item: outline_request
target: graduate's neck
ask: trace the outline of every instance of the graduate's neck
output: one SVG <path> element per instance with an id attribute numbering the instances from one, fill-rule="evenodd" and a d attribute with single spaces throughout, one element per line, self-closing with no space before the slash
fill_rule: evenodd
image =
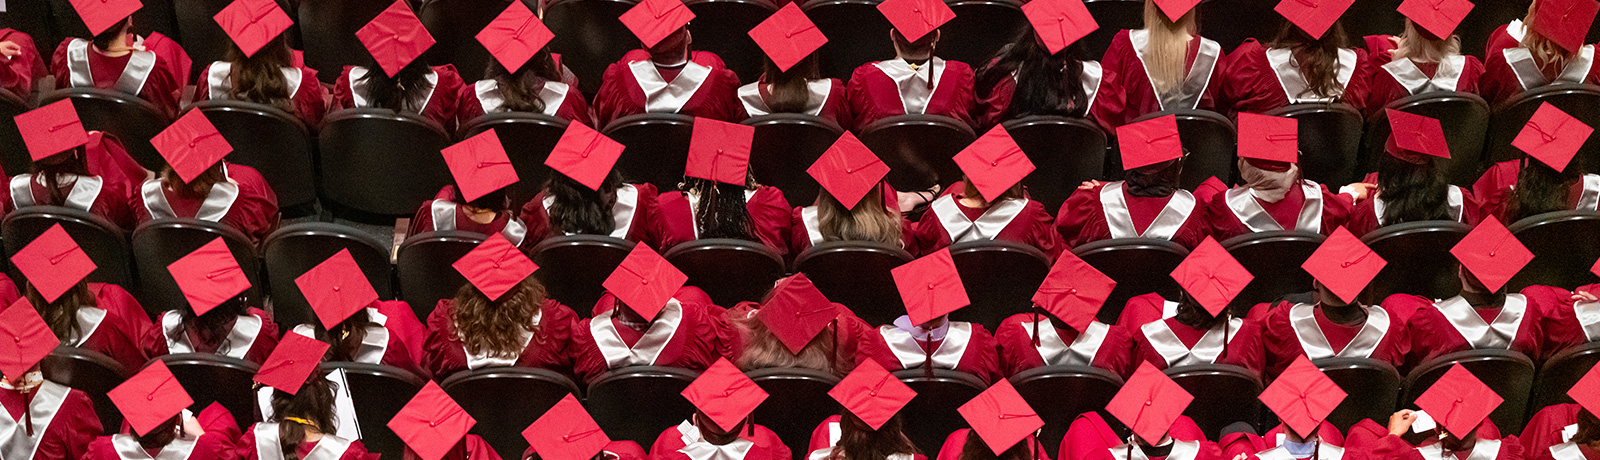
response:
<path id="1" fill-rule="evenodd" d="M 1327 319 L 1339 325 L 1353 325 L 1365 323 L 1367 316 L 1366 309 L 1357 304 L 1333 304 L 1326 302 L 1322 302 L 1319 306 Z"/>
<path id="2" fill-rule="evenodd" d="M 1492 293 L 1484 291 L 1464 289 L 1459 295 L 1465 300 L 1474 308 L 1498 308 L 1503 298 Z"/>

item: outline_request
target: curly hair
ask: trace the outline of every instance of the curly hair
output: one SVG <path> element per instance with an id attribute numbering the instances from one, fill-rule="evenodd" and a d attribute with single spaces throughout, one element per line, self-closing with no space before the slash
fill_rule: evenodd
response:
<path id="1" fill-rule="evenodd" d="M 523 347 L 519 337 L 526 331 L 538 332 L 538 328 L 533 319 L 539 314 L 546 298 L 545 288 L 535 277 L 529 276 L 497 300 L 491 300 L 472 284 L 463 285 L 455 295 L 450 316 L 455 329 L 456 337 L 460 339 L 468 352 L 475 355 L 487 355 L 504 358 L 513 358 L 521 354 Z"/>

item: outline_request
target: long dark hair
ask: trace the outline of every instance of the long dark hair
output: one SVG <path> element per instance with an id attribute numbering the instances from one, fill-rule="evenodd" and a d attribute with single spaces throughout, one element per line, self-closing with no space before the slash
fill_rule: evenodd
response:
<path id="1" fill-rule="evenodd" d="M 969 431 L 957 460 L 1031 460 L 1037 458 L 1034 454 L 1035 442 L 1031 437 L 1015 444 L 1000 455 L 995 455 L 982 438 L 976 431 Z"/>
<path id="2" fill-rule="evenodd" d="M 176 439 L 181 425 L 181 414 L 173 417 L 161 423 L 147 432 L 143 435 L 138 435 L 137 432 L 132 433 L 139 442 L 141 448 L 148 450 L 153 450 L 162 449 Z"/>
<path id="3" fill-rule="evenodd" d="M 746 206 L 745 191 L 751 187 L 723 183 L 699 178 L 685 177 L 682 187 L 684 193 L 694 193 L 698 199 L 697 207 L 693 211 L 700 238 L 730 238 L 760 242 L 754 228 L 754 224 Z"/>
<path id="4" fill-rule="evenodd" d="M 241 296 L 225 301 L 202 315 L 195 315 L 192 306 L 186 306 L 178 312 L 183 320 L 176 332 L 177 336 L 184 334 L 192 327 L 196 332 L 199 339 L 198 343 L 216 343 L 218 353 L 228 350 L 230 346 L 243 345 L 226 343 L 231 332 L 231 325 L 241 316 L 248 315 L 248 301 L 241 293 Z"/>
<path id="5" fill-rule="evenodd" d="M 561 70 L 554 60 L 547 46 L 542 49 L 520 68 L 515 72 L 510 72 L 496 60 L 491 60 L 485 75 L 490 79 L 497 80 L 503 101 L 502 107 L 505 111 L 543 113 L 546 108 L 544 101 L 539 97 L 540 89 L 547 82 L 561 82 Z"/>
<path id="6" fill-rule="evenodd" d="M 230 76 L 232 87 L 228 96 L 231 99 L 270 105 L 294 114 L 295 106 L 289 97 L 296 88 L 290 88 L 282 69 L 292 65 L 292 53 L 287 41 L 287 34 L 279 34 L 251 56 L 246 56 L 238 46 L 230 44 L 227 59 L 231 64 Z"/>
<path id="7" fill-rule="evenodd" d="M 122 20 L 119 24 L 110 27 L 93 37 L 91 41 L 95 48 L 102 50 L 107 50 L 119 39 L 133 27 L 133 18 L 131 15 Z"/>
<path id="8" fill-rule="evenodd" d="M 1220 320 L 1219 316 L 1212 315 L 1191 296 L 1185 295 L 1180 299 L 1176 314 L 1174 318 L 1181 324 L 1200 330 L 1209 330 L 1216 326 Z"/>
<path id="9" fill-rule="evenodd" d="M 1308 84 L 1307 90 L 1314 95 L 1321 97 L 1330 97 L 1337 94 L 1341 96 L 1343 91 L 1338 82 L 1340 49 L 1346 46 L 1347 36 L 1340 22 L 1335 22 L 1320 38 L 1316 38 L 1289 22 L 1284 22 L 1272 42 L 1270 47 L 1292 50 L 1293 57 Z M 1292 97 L 1298 97 L 1303 95 L 1288 95 Z"/>
<path id="10" fill-rule="evenodd" d="M 915 454 L 920 453 L 903 433 L 901 415 L 895 415 L 875 430 L 846 409 L 841 415 L 839 424 L 840 432 L 839 439 L 828 458 L 836 460 L 886 460 L 890 455 L 901 454 Z"/>
<path id="11" fill-rule="evenodd" d="M 1448 205 L 1448 186 L 1433 157 L 1425 157 L 1422 164 L 1413 164 L 1386 153 L 1380 155 L 1378 162 L 1378 189 L 1385 206 L 1383 220 L 1386 225 L 1425 220 L 1451 220 Z"/>
<path id="12" fill-rule="evenodd" d="M 327 331 L 327 337 L 324 339 L 332 343 L 328 351 L 328 361 L 352 362 L 356 359 L 363 341 L 366 337 L 368 327 L 381 325 L 371 320 L 366 308 L 362 308 L 343 321 Z"/>
<path id="13" fill-rule="evenodd" d="M 1004 118 L 1009 119 L 1033 115 L 1055 115 L 1075 117 L 1086 116 L 1088 109 L 1088 97 L 1081 82 L 1085 51 L 1081 42 L 1077 42 L 1052 55 L 1037 39 L 1032 28 L 1024 28 L 1013 39 L 1011 43 L 1000 50 L 995 58 L 977 73 L 976 86 L 987 92 L 1002 80 L 1015 77 L 1016 87 Z"/>
<path id="14" fill-rule="evenodd" d="M 292 418 L 310 422 L 310 428 L 318 432 L 332 435 L 336 427 L 334 385 L 326 378 L 327 372 L 319 369 L 311 374 L 296 394 L 291 394 L 275 389 L 272 396 L 273 421 L 278 423 L 280 448 L 285 460 L 299 460 L 298 448 L 307 434 L 307 425 Z"/>
<path id="15" fill-rule="evenodd" d="M 87 152 L 85 146 L 79 146 L 67 152 L 63 152 L 34 162 L 32 166 L 32 172 L 42 178 L 48 194 L 48 204 L 60 205 L 64 203 L 71 188 L 59 183 L 58 179 L 60 175 L 69 174 L 80 176 L 89 176 L 87 160 Z"/>
<path id="16" fill-rule="evenodd" d="M 432 90 L 432 85 L 427 82 L 426 77 L 431 70 L 423 60 L 417 58 L 391 77 L 379 66 L 374 63 L 367 68 L 367 72 L 361 79 L 366 88 L 366 99 L 371 107 L 389 109 L 403 112 L 418 113 L 422 107 L 414 105 L 413 95 L 425 93 Z"/>
<path id="17" fill-rule="evenodd" d="M 611 211 L 616 199 L 617 189 L 623 185 L 620 174 L 613 170 L 597 190 L 592 190 L 563 174 L 551 174 L 545 188 L 546 193 L 555 199 L 548 212 L 551 228 L 569 234 L 608 235 L 616 228 Z"/>
<path id="18" fill-rule="evenodd" d="M 56 337 L 64 342 L 76 336 L 82 332 L 77 321 L 77 313 L 80 308 L 95 307 L 97 303 L 95 297 L 88 287 L 87 281 L 80 281 L 62 294 L 53 302 L 47 302 L 32 282 L 25 283 L 25 295 Z"/>
<path id="19" fill-rule="evenodd" d="M 1507 222 L 1513 222 L 1522 218 L 1542 213 L 1569 210 L 1573 207 L 1569 200 L 1569 191 L 1571 186 L 1582 177 L 1582 171 L 1576 162 L 1571 162 L 1565 171 L 1557 171 L 1540 161 L 1530 160 L 1524 157 L 1516 184 L 1509 201 L 1505 217 Z"/>
<path id="20" fill-rule="evenodd" d="M 812 53 L 786 71 L 780 71 L 775 62 L 770 58 L 764 59 L 762 82 L 770 85 L 767 90 L 768 96 L 766 100 L 769 111 L 773 113 L 798 113 L 806 111 L 810 98 L 809 82 L 821 78 L 819 60 L 817 53 Z"/>

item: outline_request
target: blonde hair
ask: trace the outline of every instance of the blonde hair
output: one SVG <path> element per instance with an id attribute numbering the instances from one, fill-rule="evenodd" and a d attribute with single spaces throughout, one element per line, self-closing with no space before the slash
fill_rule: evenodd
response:
<path id="1" fill-rule="evenodd" d="M 882 195 L 882 187 L 874 187 L 852 208 L 847 208 L 824 189 L 820 190 L 816 201 L 818 226 L 823 241 L 871 241 L 903 248 L 901 218 L 886 207 Z"/>
<path id="2" fill-rule="evenodd" d="M 1542 74 L 1548 78 L 1557 76 L 1573 58 L 1576 53 L 1562 48 L 1553 41 L 1536 32 L 1535 25 L 1537 15 L 1536 11 L 1540 4 L 1539 0 L 1535 0 L 1530 5 L 1527 15 L 1523 20 L 1524 32 L 1520 45 L 1529 51 L 1534 61 L 1538 66 Z"/>
<path id="3" fill-rule="evenodd" d="M 1176 22 L 1169 20 L 1153 0 L 1146 0 L 1144 10 L 1144 28 L 1148 33 L 1149 40 L 1142 52 L 1144 64 L 1148 75 L 1158 95 L 1170 94 L 1180 88 L 1186 75 L 1188 42 L 1192 39 L 1196 26 L 1195 12 L 1193 8 Z"/>
<path id="4" fill-rule="evenodd" d="M 831 357 L 835 352 L 833 326 L 826 327 L 804 347 L 798 355 L 791 352 L 752 311 L 748 316 L 731 318 L 730 323 L 740 335 L 742 345 L 735 363 L 742 371 L 777 367 L 810 369 L 840 374 L 834 367 Z"/>
<path id="5" fill-rule="evenodd" d="M 1415 62 L 1426 63 L 1439 63 L 1452 56 L 1460 55 L 1460 38 L 1453 35 L 1449 37 L 1437 39 L 1432 38 L 1409 19 L 1405 19 L 1405 30 L 1399 41 L 1398 45 L 1392 56 L 1393 59 L 1410 59 Z"/>

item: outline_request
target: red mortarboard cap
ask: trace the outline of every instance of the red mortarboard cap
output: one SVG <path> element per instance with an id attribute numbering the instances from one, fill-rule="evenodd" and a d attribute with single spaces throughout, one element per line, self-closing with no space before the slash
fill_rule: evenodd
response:
<path id="1" fill-rule="evenodd" d="M 1485 418 L 1497 408 L 1504 400 L 1463 366 L 1455 364 L 1415 401 L 1417 405 L 1450 433 L 1458 438 L 1462 438 L 1473 432 Z"/>
<path id="2" fill-rule="evenodd" d="M 685 167 L 685 176 L 699 178 L 718 182 L 743 186 L 747 183 L 747 173 L 755 127 L 705 118 L 696 118 L 693 124 L 691 141 L 688 149 Z"/>
<path id="3" fill-rule="evenodd" d="M 1301 266 L 1309 274 L 1345 302 L 1352 302 L 1355 298 L 1388 263 L 1342 226 L 1336 229 L 1307 259 Z"/>
<path id="4" fill-rule="evenodd" d="M 294 24 L 293 20 L 281 9 L 275 0 L 235 0 L 213 17 L 220 26 L 247 57 L 251 56 Z"/>
<path id="5" fill-rule="evenodd" d="M 960 152 L 953 159 L 985 200 L 993 201 L 1036 169 L 1035 166 L 1004 128 L 997 125 Z"/>
<path id="6" fill-rule="evenodd" d="M 518 182 L 518 176 L 495 131 L 491 129 L 474 136 L 442 150 L 442 154 L 463 198 L 467 201 L 475 200 L 487 194 Z"/>
<path id="7" fill-rule="evenodd" d="M 202 315 L 224 302 L 230 300 L 250 287 L 250 281 L 237 262 L 222 238 L 218 237 L 175 262 L 169 264 L 167 268 L 192 308 L 195 315 Z"/>
<path id="8" fill-rule="evenodd" d="M 1155 0 L 1155 3 L 1170 21 L 1176 22 L 1199 4 L 1201 0 Z"/>
<path id="9" fill-rule="evenodd" d="M 1567 393 L 1579 405 L 1592 414 L 1600 413 L 1600 366 L 1593 366 L 1583 377 L 1579 379 Z"/>
<path id="10" fill-rule="evenodd" d="M 25 296 L 15 301 L 4 311 L 0 313 L 0 375 L 7 380 L 17 380 L 58 346 L 60 342 Z M 7 336 L 13 340 L 3 340 Z"/>
<path id="11" fill-rule="evenodd" d="M 285 334 L 262 365 L 254 378 L 256 382 L 290 394 L 296 394 L 317 367 L 330 346 L 326 343 L 297 333 Z"/>
<path id="12" fill-rule="evenodd" d="M 1415 158 L 1419 154 L 1449 159 L 1450 155 L 1449 148 L 1440 123 L 1437 119 L 1392 109 L 1385 109 L 1392 132 L 1390 142 L 1386 147 L 1387 151 L 1398 158 L 1418 164 L 1423 160 Z"/>
<path id="13" fill-rule="evenodd" d="M 749 36 L 778 67 L 780 71 L 786 71 L 828 42 L 827 38 L 796 4 L 791 2 L 749 31 Z"/>
<path id="14" fill-rule="evenodd" d="M 233 148 L 202 112 L 198 110 L 190 110 L 153 138 L 151 143 L 185 183 L 192 181 L 231 152 Z"/>
<path id="15" fill-rule="evenodd" d="M 1600 12 L 1600 3 L 1593 0 L 1538 0 L 1533 23 L 1534 31 L 1552 41 L 1569 52 L 1577 52 L 1583 45 L 1597 13 Z"/>
<path id="16" fill-rule="evenodd" d="M 123 415 L 130 426 L 141 436 L 175 416 L 195 402 L 163 361 L 156 360 L 107 393 L 108 397 Z"/>
<path id="17" fill-rule="evenodd" d="M 460 273 L 479 290 L 492 300 L 496 300 L 537 270 L 538 266 L 515 246 L 498 233 L 494 233 L 452 265 Z"/>
<path id="18" fill-rule="evenodd" d="M 1590 272 L 1600 277 L 1600 259 L 1597 259 L 1594 265 L 1591 265 Z"/>
<path id="19" fill-rule="evenodd" d="M 1040 287 L 1032 298 L 1032 302 L 1041 307 L 1076 330 L 1084 331 L 1095 318 L 1099 310 L 1115 287 L 1116 282 L 1068 251 L 1064 252 L 1053 265 Z"/>
<path id="20" fill-rule="evenodd" d="M 392 77 L 435 44 L 435 40 L 404 0 L 397 0 L 371 21 L 356 32 L 356 36 L 366 48 L 386 74 Z"/>
<path id="21" fill-rule="evenodd" d="M 116 25 L 141 8 L 143 3 L 139 0 L 70 0 L 71 4 L 83 21 L 91 35 L 99 35 L 112 26 Z"/>
<path id="22" fill-rule="evenodd" d="M 499 15 L 487 25 L 476 35 L 476 39 L 485 47 L 508 72 L 516 72 L 554 38 L 554 35 L 542 22 L 523 2 L 514 1 Z"/>
<path id="23" fill-rule="evenodd" d="M 770 395 L 725 358 L 719 358 L 680 394 L 725 431 L 731 431 Z"/>
<path id="24" fill-rule="evenodd" d="M 1175 116 L 1170 115 L 1135 123 L 1124 125 L 1117 128 L 1116 133 L 1124 170 L 1130 170 L 1150 165 L 1178 159 L 1183 156 L 1183 148 L 1177 127 Z"/>
<path id="25" fill-rule="evenodd" d="M 1356 0 L 1281 0 L 1274 9 L 1314 38 L 1320 39 L 1326 32 Z"/>
<path id="26" fill-rule="evenodd" d="M 522 432 L 530 447 L 542 460 L 590 460 L 611 441 L 586 410 L 572 394 L 568 394 L 542 415 Z"/>
<path id="27" fill-rule="evenodd" d="M 866 359 L 831 389 L 829 395 L 858 418 L 869 425 L 872 429 L 877 430 L 916 396 L 916 392 L 895 377 L 874 360 Z"/>
<path id="28" fill-rule="evenodd" d="M 330 330 L 356 312 L 380 299 L 359 265 L 347 249 L 342 250 L 296 278 L 295 282 L 325 328 Z"/>
<path id="29" fill-rule="evenodd" d="M 879 184 L 891 169 L 858 139 L 847 131 L 806 170 L 828 193 L 848 208 L 853 208 L 868 193 Z"/>
<path id="30" fill-rule="evenodd" d="M 1490 291 L 1497 291 L 1535 257 L 1499 220 L 1492 216 L 1487 216 L 1475 228 L 1451 249 L 1451 253 Z"/>
<path id="31" fill-rule="evenodd" d="M 649 247 L 638 243 L 603 283 L 603 287 L 614 295 L 636 313 L 647 319 L 653 319 L 665 304 L 687 281 L 687 276 Z"/>
<path id="32" fill-rule="evenodd" d="M 53 302 L 69 289 L 95 270 L 97 266 L 60 224 L 54 224 L 12 256 L 11 261 L 24 276 L 39 292 L 47 302 Z"/>
<path id="33" fill-rule="evenodd" d="M 1237 294 L 1242 291 L 1255 277 L 1218 243 L 1212 238 L 1208 236 L 1170 275 L 1191 296 L 1211 314 L 1215 315 L 1224 310 Z"/>
<path id="34" fill-rule="evenodd" d="M 1159 442 L 1174 422 L 1194 399 L 1192 395 L 1148 362 L 1142 362 L 1137 370 L 1125 383 L 1107 406 L 1107 411 L 1121 421 L 1147 443 Z"/>
<path id="35" fill-rule="evenodd" d="M 1238 113 L 1238 156 L 1248 158 L 1289 163 L 1297 163 L 1299 150 L 1298 141 L 1298 126 L 1297 119 L 1247 113 Z M 1285 3 L 1296 3 L 1301 0 L 1284 0 Z"/>
<path id="36" fill-rule="evenodd" d="M 923 324 L 971 304 L 950 253 L 947 248 L 904 264 L 891 270 L 897 288 L 906 307 L 909 318 L 915 324 Z"/>
<path id="37" fill-rule="evenodd" d="M 1025 3 L 1022 8 L 1038 38 L 1043 41 L 1050 54 L 1057 53 L 1078 40 L 1099 28 L 1098 24 L 1090 13 L 1082 0 L 1038 0 Z"/>
<path id="38" fill-rule="evenodd" d="M 1396 10 L 1423 28 L 1429 33 L 1438 38 L 1447 38 L 1451 36 L 1458 25 L 1475 6 L 1469 0 L 1405 0 Z"/>
<path id="39" fill-rule="evenodd" d="M 624 146 L 596 131 L 582 123 L 569 123 L 556 146 L 544 162 L 545 165 L 593 190 L 597 190 L 611 172 L 613 166 L 624 150 Z"/>
<path id="40" fill-rule="evenodd" d="M 388 428 L 398 436 L 414 452 L 423 460 L 440 460 L 476 424 L 476 420 L 460 406 L 433 381 L 429 381 L 387 424 Z"/>
<path id="41" fill-rule="evenodd" d="M 971 400 L 959 407 L 958 411 L 972 428 L 996 455 L 1000 455 L 1043 426 L 1044 422 L 1006 379 L 1001 379 Z"/>
<path id="42" fill-rule="evenodd" d="M 803 348 L 833 321 L 837 315 L 833 305 L 813 284 L 803 273 L 799 273 L 779 281 L 769 298 L 756 312 L 756 316 L 792 353 L 799 354 Z"/>
<path id="43" fill-rule="evenodd" d="M 1512 145 L 1558 171 L 1564 170 L 1574 156 L 1594 131 L 1594 129 L 1549 103 L 1544 102 L 1514 139 Z"/>
<path id="44" fill-rule="evenodd" d="M 955 12 L 941 0 L 888 0 L 878 4 L 878 9 L 898 32 L 909 41 L 915 42 L 937 29 L 944 24 L 955 18 Z"/>
<path id="45" fill-rule="evenodd" d="M 680 0 L 643 0 L 620 16 L 621 22 L 640 39 L 646 48 L 654 47 L 663 39 L 674 33 L 695 18 L 695 14 Z"/>
<path id="46" fill-rule="evenodd" d="M 15 116 L 14 121 L 33 161 L 37 161 L 88 143 L 88 136 L 70 99 L 64 99 Z"/>
<path id="47" fill-rule="evenodd" d="M 1278 416 L 1280 420 L 1297 434 L 1303 437 L 1310 435 L 1322 422 L 1346 397 L 1347 393 L 1315 366 L 1305 355 L 1301 355 L 1290 365 L 1259 395 L 1259 399 Z"/>

